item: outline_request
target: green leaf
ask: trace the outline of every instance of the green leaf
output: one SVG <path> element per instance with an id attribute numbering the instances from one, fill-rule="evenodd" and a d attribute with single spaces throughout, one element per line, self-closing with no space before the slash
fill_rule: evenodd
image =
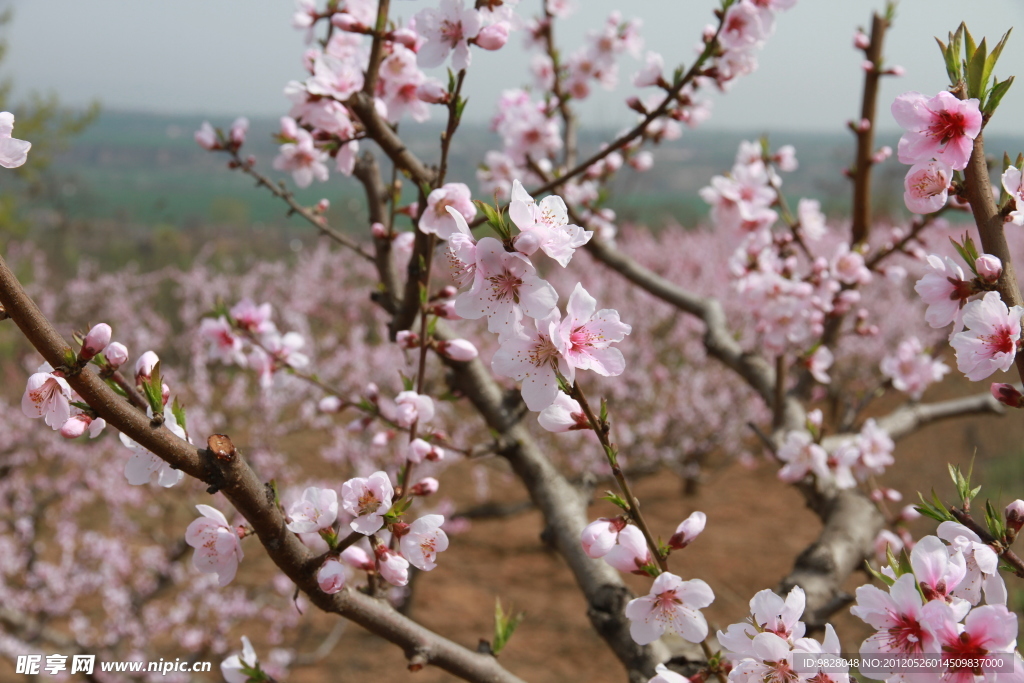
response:
<path id="1" fill-rule="evenodd" d="M 474 204 L 484 213 L 488 223 L 498 234 L 502 240 L 506 240 L 511 237 L 511 233 L 510 229 L 505 222 L 503 214 L 494 207 L 489 204 L 478 200 L 474 200 Z"/>
<path id="2" fill-rule="evenodd" d="M 630 506 L 621 496 L 611 491 L 606 491 L 605 497 L 604 495 L 600 499 L 610 502 L 626 512 L 630 512 Z"/>
<path id="3" fill-rule="evenodd" d="M 991 76 L 1000 55 L 1012 30 L 1012 28 L 1005 33 L 986 59 L 983 77 L 986 83 Z"/>
<path id="4" fill-rule="evenodd" d="M 176 396 L 171 407 L 175 419 L 180 427 L 187 432 L 186 419 L 186 413 L 183 405 L 179 401 Z"/>
<path id="5" fill-rule="evenodd" d="M 867 572 L 875 578 L 887 585 L 891 587 L 895 583 L 895 579 L 889 577 L 874 569 L 866 559 L 864 563 Z"/>
<path id="6" fill-rule="evenodd" d="M 994 113 L 1006 93 L 1014 81 L 1014 76 L 1010 77 L 1001 82 L 997 81 L 994 84 L 983 107 L 983 114 L 990 116 Z"/>
<path id="7" fill-rule="evenodd" d="M 986 39 L 983 38 L 979 46 L 968 57 L 968 93 L 970 97 L 977 98 L 981 98 L 986 89 L 986 82 L 984 78 L 984 72 L 987 53 Z"/>
<path id="8" fill-rule="evenodd" d="M 521 612 L 514 614 L 510 612 L 506 614 L 501 605 L 500 599 L 496 599 L 495 614 L 495 632 L 494 641 L 491 647 L 492 652 L 496 657 L 505 648 L 515 631 L 523 619 L 525 614 Z"/>
<path id="9" fill-rule="evenodd" d="M 415 384 L 415 380 L 411 377 L 407 377 L 404 373 L 400 371 L 399 373 L 402 380 L 403 386 L 405 391 L 410 391 L 414 390 Z"/>
<path id="10" fill-rule="evenodd" d="M 606 398 L 602 397 L 600 407 L 600 419 L 602 423 L 607 422 L 608 416 L 608 407 Z"/>

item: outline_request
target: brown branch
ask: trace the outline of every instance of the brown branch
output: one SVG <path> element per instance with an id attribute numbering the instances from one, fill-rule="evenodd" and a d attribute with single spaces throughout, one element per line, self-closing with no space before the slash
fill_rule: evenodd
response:
<path id="1" fill-rule="evenodd" d="M 422 161 L 412 153 L 387 121 L 380 116 L 375 107 L 373 98 L 363 92 L 357 92 L 348 98 L 344 103 L 358 118 L 362 124 L 368 137 L 376 142 L 387 156 L 402 172 L 413 180 L 421 189 L 433 186 L 435 173 L 424 165 Z"/>
<path id="2" fill-rule="evenodd" d="M 390 0 L 379 0 L 378 5 L 375 29 L 373 35 L 367 69 L 365 73 L 363 92 L 370 97 L 374 97 L 379 73 L 379 69 L 383 56 L 383 40 L 387 25 Z"/>
<path id="3" fill-rule="evenodd" d="M 292 533 L 287 530 L 285 520 L 265 485 L 239 456 L 225 463 L 177 437 L 162 425 L 156 426 L 140 411 L 127 404 L 89 368 L 67 378 L 68 382 L 95 411 L 111 425 L 166 461 L 173 467 L 220 490 L 250 524 L 274 563 L 322 610 L 346 617 L 374 633 L 400 646 L 409 657 L 419 653 L 431 664 L 469 681 L 521 683 L 521 679 L 508 672 L 492 657 L 471 651 L 425 628 L 398 613 L 386 603 L 349 589 L 333 595 L 324 594 L 318 587 L 316 573 L 319 567 L 309 549 Z M 0 301 L 28 340 L 55 367 L 60 366 L 71 349 L 30 299 L 4 261 L 0 257 Z"/>
<path id="4" fill-rule="evenodd" d="M 367 151 L 360 156 L 353 169 L 353 175 L 360 181 L 364 188 L 370 222 L 386 225 L 390 222 L 387 209 L 389 193 L 382 180 L 379 166 L 373 154 Z M 397 307 L 399 298 L 400 284 L 392 257 L 392 243 L 390 230 L 388 236 L 374 236 L 374 260 L 379 279 L 383 288 L 381 292 L 375 294 L 384 310 L 392 313 Z"/>
<path id="5" fill-rule="evenodd" d="M 851 243 L 855 245 L 866 242 L 868 238 L 871 218 L 871 173 L 873 165 L 875 121 L 876 117 L 878 89 L 881 74 L 879 70 L 882 64 L 882 48 L 889 21 L 875 12 L 872 18 L 871 36 L 869 45 L 865 53 L 866 59 L 875 66 L 865 73 L 862 99 L 861 118 L 856 124 L 857 147 L 854 173 L 853 214 L 851 233 Z M 861 129 L 860 122 L 866 120 L 869 124 L 866 129 Z"/>
<path id="6" fill-rule="evenodd" d="M 988 392 L 972 396 L 925 404 L 912 403 L 903 406 L 877 420 L 878 425 L 888 433 L 892 439 L 897 440 L 906 436 L 931 423 L 942 420 L 981 414 L 1003 415 L 1007 409 Z"/>

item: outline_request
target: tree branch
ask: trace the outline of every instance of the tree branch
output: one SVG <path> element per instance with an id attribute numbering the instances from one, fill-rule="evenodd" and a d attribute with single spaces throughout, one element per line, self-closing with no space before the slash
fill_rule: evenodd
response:
<path id="1" fill-rule="evenodd" d="M 95 411 L 110 424 L 176 468 L 220 490 L 252 527 L 272 560 L 320 609 L 346 617 L 374 633 L 400 646 L 408 657 L 436 666 L 466 680 L 493 683 L 522 683 L 521 679 L 504 669 L 493 657 L 471 651 L 429 630 L 398 613 L 386 603 L 350 589 L 329 596 L 319 589 L 316 576 L 319 566 L 310 550 L 287 528 L 283 515 L 274 503 L 272 494 L 240 456 L 225 462 L 177 437 L 162 425 L 157 425 L 115 393 L 90 368 L 66 378 L 68 382 Z M 0 257 L 0 302 L 33 346 L 55 367 L 61 366 L 71 349 L 25 292 L 4 261 Z"/>

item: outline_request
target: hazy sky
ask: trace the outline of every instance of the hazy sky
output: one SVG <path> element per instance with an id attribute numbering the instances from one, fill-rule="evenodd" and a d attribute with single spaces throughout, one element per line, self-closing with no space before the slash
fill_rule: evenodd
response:
<path id="1" fill-rule="evenodd" d="M 10 50 L 2 70 L 15 78 L 18 93 L 31 89 L 56 92 L 65 103 L 81 106 L 96 98 L 107 108 L 210 115 L 222 120 L 237 115 L 282 115 L 288 106 L 281 92 L 287 80 L 304 77 L 299 60 L 304 47 L 302 34 L 290 27 L 292 0 L 0 0 L 0 5 L 14 8 L 14 22 L 6 29 Z M 761 54 L 760 70 L 736 83 L 730 94 L 717 98 L 711 125 L 717 128 L 835 131 L 858 112 L 862 55 L 850 45 L 855 26 L 868 24 L 872 10 L 882 8 L 883 0 L 799 0 L 797 6 L 779 17 L 776 33 Z M 886 51 L 887 63 L 903 65 L 907 76 L 885 79 L 881 102 L 881 126 L 895 127 L 886 111 L 894 96 L 910 89 L 932 94 L 945 86 L 945 73 L 933 36 L 944 36 L 966 18 L 975 37 L 987 36 L 993 44 L 1005 30 L 1024 19 L 1022 0 L 902 0 Z M 647 46 L 664 54 L 666 64 L 690 63 L 703 26 L 711 21 L 715 0 L 577 0 L 581 9 L 558 30 L 567 51 L 577 47 L 588 30 L 598 27 L 611 10 L 620 7 L 625 15 L 643 17 Z M 529 82 L 520 38 L 514 36 L 507 48 L 494 54 L 475 50 L 467 87 L 472 101 L 466 114 L 477 121 L 491 117 L 500 90 Z M 616 125 L 633 119 L 622 103 L 625 87 L 614 93 L 599 92 L 581 109 L 589 122 Z M 1024 110 L 1024 72 L 990 125 L 997 132 L 1016 133 Z M 1024 66 L 1024 35 L 1012 36 L 996 71 L 1000 77 Z M 408 16 L 428 4 L 425 0 L 402 0 L 391 3 L 397 16 Z M 639 63 L 627 56 L 620 63 L 620 83 L 627 84 Z M 538 8 L 541 0 L 521 0 L 520 13 Z"/>

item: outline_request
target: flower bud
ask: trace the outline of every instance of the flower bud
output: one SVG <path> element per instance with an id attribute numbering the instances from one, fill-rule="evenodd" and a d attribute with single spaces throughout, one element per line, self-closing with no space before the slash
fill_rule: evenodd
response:
<path id="1" fill-rule="evenodd" d="M 219 141 L 215 130 L 208 121 L 204 121 L 199 130 L 195 132 L 194 137 L 195 141 L 204 149 L 210 151 L 221 149 Z"/>
<path id="2" fill-rule="evenodd" d="M 653 165 L 653 155 L 648 151 L 644 150 L 637 153 L 631 157 L 629 163 L 633 169 L 639 172 L 647 172 Z"/>
<path id="3" fill-rule="evenodd" d="M 393 534 L 395 536 L 399 538 L 408 534 L 409 532 L 409 524 L 401 522 L 395 522 L 389 527 Z"/>
<path id="4" fill-rule="evenodd" d="M 319 570 L 317 574 L 317 581 L 320 588 L 324 593 L 330 594 L 334 594 L 338 592 L 344 587 L 346 580 L 346 575 L 345 568 L 339 560 L 334 558 L 329 558 L 324 563 Z"/>
<path id="5" fill-rule="evenodd" d="M 502 21 L 485 27 L 478 32 L 475 41 L 480 48 L 491 51 L 501 49 L 507 43 L 509 36 L 509 26 L 507 22 Z"/>
<path id="6" fill-rule="evenodd" d="M 331 24 L 337 28 L 344 31 L 360 31 L 367 28 L 352 15 L 346 12 L 336 13 L 331 16 Z"/>
<path id="7" fill-rule="evenodd" d="M 135 374 L 136 384 L 140 385 L 145 381 L 150 380 L 154 367 L 159 361 L 159 357 L 152 351 L 147 351 L 138 359 L 135 368 Z"/>
<path id="8" fill-rule="evenodd" d="M 244 144 L 249 126 L 249 122 L 247 118 L 243 117 L 239 117 L 233 122 L 229 133 L 229 137 L 233 146 L 236 148 L 240 147 Z"/>
<path id="9" fill-rule="evenodd" d="M 101 323 L 94 326 L 88 333 L 83 341 L 81 349 L 78 356 L 80 361 L 85 362 L 90 360 L 110 344 L 112 331 L 110 325 L 105 323 Z"/>
<path id="10" fill-rule="evenodd" d="M 436 304 L 431 311 L 440 318 L 448 320 L 460 320 L 461 318 L 455 311 L 455 307 L 454 300 L 449 300 Z"/>
<path id="11" fill-rule="evenodd" d="M 870 39 L 864 32 L 858 29 L 855 33 L 853 44 L 855 48 L 862 50 L 867 50 L 870 44 Z"/>
<path id="12" fill-rule="evenodd" d="M 414 31 L 408 28 L 398 28 L 388 34 L 388 38 L 394 42 L 396 42 L 411 50 L 416 51 L 419 38 L 418 34 Z"/>
<path id="13" fill-rule="evenodd" d="M 416 91 L 417 97 L 422 101 L 431 104 L 446 104 L 450 99 L 451 95 L 443 85 L 437 80 L 431 79 L 419 85 Z"/>
<path id="14" fill-rule="evenodd" d="M 641 114 L 646 115 L 647 111 L 646 107 L 638 97 L 632 96 L 627 99 L 626 102 L 627 107 Z"/>
<path id="15" fill-rule="evenodd" d="M 386 228 L 381 222 L 376 222 L 371 225 L 371 233 L 373 237 L 379 239 L 383 239 L 388 236 L 388 232 Z"/>
<path id="16" fill-rule="evenodd" d="M 991 383 L 990 390 L 993 396 L 1001 403 L 1010 407 L 1017 408 L 1024 407 L 1024 395 L 1017 389 L 1013 385 L 1004 383 Z"/>
<path id="17" fill-rule="evenodd" d="M 1024 525 L 1024 500 L 1018 499 L 1009 504 L 1005 509 L 1006 520 L 1008 527 L 1013 529 L 1017 533 Z"/>
<path id="18" fill-rule="evenodd" d="M 396 342 L 402 349 L 414 349 L 419 347 L 420 339 L 418 334 L 409 330 L 403 330 L 396 333 Z"/>
<path id="19" fill-rule="evenodd" d="M 688 545 L 704 530 L 706 523 L 706 516 L 704 512 L 697 511 L 692 514 L 678 526 L 675 532 L 668 542 L 669 547 L 679 550 L 683 549 Z"/>
<path id="20" fill-rule="evenodd" d="M 439 488 L 439 484 L 438 480 L 432 477 L 428 477 L 415 484 L 410 489 L 410 495 L 415 496 L 428 496 L 437 492 Z"/>
<path id="21" fill-rule="evenodd" d="M 342 405 L 342 402 L 340 398 L 332 395 L 333 396 L 327 396 L 321 399 L 318 403 L 318 410 L 323 413 L 335 413 L 339 411 Z"/>
<path id="22" fill-rule="evenodd" d="M 1000 259 L 995 256 L 987 254 L 983 254 L 976 260 L 975 265 L 976 270 L 979 277 L 984 282 L 988 284 L 994 284 L 999 278 L 1002 271 L 1002 267 Z"/>
<path id="23" fill-rule="evenodd" d="M 533 230 L 522 232 L 513 240 L 513 244 L 518 252 L 523 254 L 529 256 L 536 252 L 541 246 L 541 237 Z"/>
<path id="24" fill-rule="evenodd" d="M 72 417 L 65 421 L 60 430 L 61 436 L 67 439 L 74 439 L 83 436 L 88 429 L 92 419 L 86 415 L 83 414 Z"/>
<path id="25" fill-rule="evenodd" d="M 906 505 L 900 510 L 899 519 L 902 521 L 913 521 L 920 518 L 921 514 L 914 505 Z"/>
<path id="26" fill-rule="evenodd" d="M 449 299 L 455 297 L 458 292 L 457 288 L 451 285 L 445 285 L 438 293 L 438 298 L 445 299 Z"/>
<path id="27" fill-rule="evenodd" d="M 317 213 L 321 214 L 325 213 L 329 210 L 330 206 L 330 201 L 325 198 L 321 198 L 317 203 L 314 209 Z"/>
<path id="28" fill-rule="evenodd" d="M 463 339 L 458 339 L 450 341 L 443 341 L 438 343 L 438 351 L 447 358 L 457 361 L 465 362 L 475 359 L 479 355 L 477 349 L 470 341 Z"/>
<path id="29" fill-rule="evenodd" d="M 371 571 L 375 569 L 374 561 L 367 551 L 358 546 L 350 546 L 341 553 L 340 558 L 343 562 L 356 569 L 367 571 Z"/>
<path id="30" fill-rule="evenodd" d="M 129 356 L 127 348 L 119 342 L 113 342 L 106 347 L 103 352 L 108 364 L 115 370 L 124 364 L 128 360 Z"/>

